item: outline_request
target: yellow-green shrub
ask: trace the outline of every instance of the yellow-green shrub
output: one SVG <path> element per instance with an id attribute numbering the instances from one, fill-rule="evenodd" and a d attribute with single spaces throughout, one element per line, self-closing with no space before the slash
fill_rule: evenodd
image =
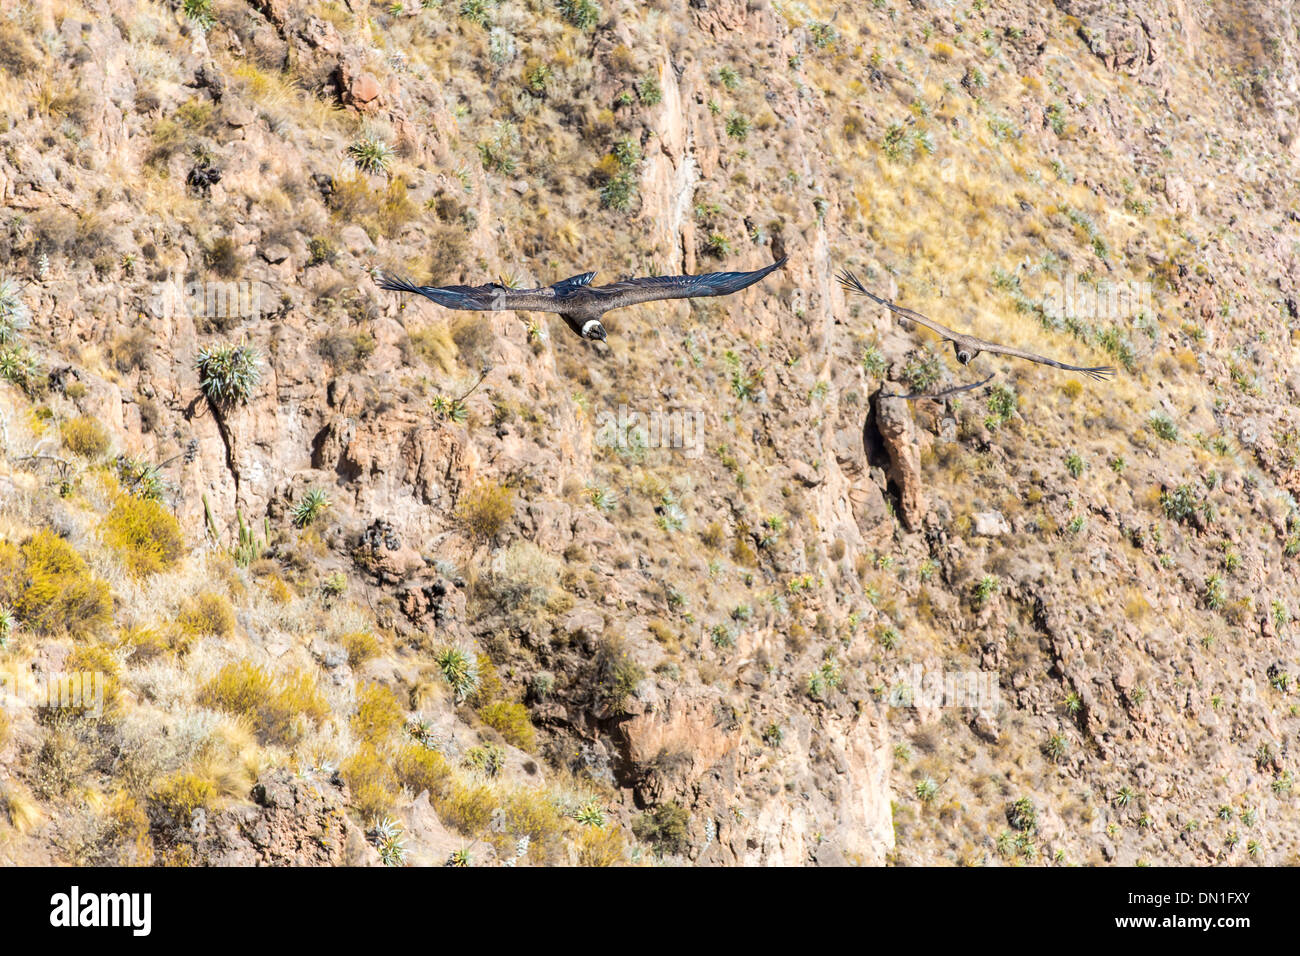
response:
<path id="1" fill-rule="evenodd" d="M 107 452 L 109 445 L 109 436 L 97 420 L 89 416 L 81 416 L 64 422 L 60 429 L 64 447 L 75 454 L 87 458 L 99 458 Z"/>
<path id="2" fill-rule="evenodd" d="M 504 802 L 506 824 L 505 832 L 515 835 L 525 834 L 531 839 L 529 855 L 542 862 L 551 862 L 559 851 L 566 826 L 566 820 L 544 791 L 529 787 L 521 787 L 509 793 Z"/>
<path id="3" fill-rule="evenodd" d="M 496 537 L 514 513 L 513 490 L 491 481 L 482 481 L 462 494 L 457 504 L 456 515 L 464 530 L 472 536 L 482 541 L 487 541 Z"/>
<path id="4" fill-rule="evenodd" d="M 35 534 L 18 547 L 0 542 L 0 599 L 11 606 L 24 624 L 38 633 L 49 634 L 66 632 L 78 636 L 95 633 L 108 624 L 112 616 L 112 600 L 108 584 L 92 576 L 84 560 L 68 542 L 47 529 Z"/>
<path id="5" fill-rule="evenodd" d="M 339 640 L 348 656 L 349 665 L 355 668 L 378 655 L 380 648 L 379 642 L 373 633 L 369 631 L 358 631 L 343 635 Z"/>
<path id="6" fill-rule="evenodd" d="M 478 713 L 484 723 L 500 732 L 506 741 L 524 750 L 531 750 L 535 746 L 536 736 L 527 708 L 522 704 L 514 702 L 498 701 L 482 708 Z"/>
<path id="7" fill-rule="evenodd" d="M 65 673 L 72 674 L 90 673 L 100 675 L 103 698 L 103 713 L 108 714 L 115 710 L 119 699 L 121 665 L 108 647 L 95 644 L 78 645 L 69 655 L 64 666 Z"/>
<path id="8" fill-rule="evenodd" d="M 435 809 L 440 819 L 468 836 L 479 836 L 490 824 L 492 815 L 498 804 L 492 788 L 484 785 L 465 786 L 455 782 L 446 796 L 437 802 Z"/>
<path id="9" fill-rule="evenodd" d="M 429 791 L 431 801 L 435 804 L 447 796 L 453 772 L 451 766 L 440 753 L 417 744 L 404 746 L 397 754 L 394 763 L 394 768 L 398 781 L 416 795 L 425 790 Z"/>
<path id="10" fill-rule="evenodd" d="M 410 333 L 409 340 L 411 348 L 430 366 L 444 373 L 450 373 L 456 366 L 457 349 L 446 322 L 438 322 L 423 329 Z"/>
<path id="11" fill-rule="evenodd" d="M 301 737 L 301 721 L 306 720 L 319 724 L 329 715 L 328 706 L 311 675 L 298 671 L 281 678 L 274 678 L 258 666 L 246 660 L 225 665 L 201 690 L 198 697 L 200 703 L 246 718 L 255 733 L 267 740 L 289 745 Z"/>
<path id="12" fill-rule="evenodd" d="M 378 745 L 382 744 L 404 726 L 405 711 L 397 697 L 389 688 L 376 684 L 369 684 L 358 694 L 358 710 L 351 720 L 352 731 L 360 740 Z"/>
<path id="13" fill-rule="evenodd" d="M 584 827 L 576 841 L 578 865 L 588 867 L 605 867 L 621 865 L 625 862 L 626 844 L 621 832 L 612 827 Z"/>
<path id="14" fill-rule="evenodd" d="M 215 789 L 211 782 L 191 772 L 177 772 L 163 781 L 155 791 L 152 798 L 161 810 L 177 822 L 187 822 L 192 813 L 197 809 L 210 807 L 215 795 Z"/>
<path id="15" fill-rule="evenodd" d="M 105 817 L 108 838 L 119 848 L 119 857 L 116 862 L 122 865 L 148 866 L 152 864 L 154 857 L 153 843 L 150 834 L 150 822 L 148 816 L 133 796 L 125 791 L 119 791 L 114 796 L 108 807 Z"/>
<path id="16" fill-rule="evenodd" d="M 340 771 L 351 791 L 351 804 L 365 820 L 373 820 L 386 814 L 392 808 L 396 783 L 390 761 L 371 744 L 365 744 L 342 763 Z"/>
<path id="17" fill-rule="evenodd" d="M 185 552 L 185 543 L 179 524 L 174 516 L 158 501 L 121 494 L 101 523 L 100 530 L 104 543 L 118 552 L 130 572 L 138 578 L 173 568 Z"/>
<path id="18" fill-rule="evenodd" d="M 480 653 L 475 655 L 475 660 L 479 677 L 476 689 L 468 698 L 471 704 L 480 707 L 500 699 L 505 690 L 496 668 L 488 655 Z"/>
<path id="19" fill-rule="evenodd" d="M 117 646 L 125 652 L 133 663 L 145 662 L 166 653 L 170 648 L 170 643 L 163 634 L 151 628 L 140 626 L 123 629 L 118 635 Z"/>
<path id="20" fill-rule="evenodd" d="M 295 595 L 292 589 L 278 573 L 269 573 L 262 578 L 262 583 L 272 601 L 280 605 L 286 605 Z"/>
<path id="21" fill-rule="evenodd" d="M 233 632 L 235 625 L 235 613 L 230 601 L 224 595 L 205 591 L 186 601 L 178 615 L 177 622 L 184 636 L 188 638 L 203 636 L 227 637 Z"/>

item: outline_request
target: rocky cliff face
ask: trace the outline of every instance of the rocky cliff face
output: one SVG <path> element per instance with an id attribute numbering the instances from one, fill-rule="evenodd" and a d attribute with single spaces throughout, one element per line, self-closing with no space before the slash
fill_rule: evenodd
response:
<path id="1" fill-rule="evenodd" d="M 0 28 L 3 249 L 32 321 L 3 344 L 41 365 L 0 385 L 4 431 L 0 599 L 17 608 L 8 664 L 56 674 L 72 653 L 116 670 L 120 709 L 90 729 L 60 713 L 16 711 L 4 735 L 10 858 L 121 858 L 135 833 L 151 853 L 204 862 L 286 862 L 311 834 L 282 831 L 287 768 L 321 781 L 302 826 L 325 833 L 301 862 L 357 860 L 356 834 L 394 816 L 412 862 L 680 860 L 707 864 L 1291 861 L 1295 719 L 1297 398 L 1296 30 L 1290 13 L 1259 4 L 976 3 L 550 3 L 113 2 L 8 10 Z M 787 268 L 732 298 L 655 303 L 610 314 L 608 345 L 579 341 L 555 316 L 455 313 L 377 289 L 376 269 L 438 282 L 542 284 L 595 268 L 604 282 L 627 274 L 755 268 L 785 253 Z M 103 523 L 125 478 L 120 456 L 159 470 L 189 553 L 156 574 L 130 574 Z M 43 527 L 71 542 L 116 596 L 109 621 L 42 625 L 22 612 Z M 848 266 L 879 292 L 958 328 L 1083 365 L 1120 365 L 1115 384 L 985 355 L 963 370 L 932 337 L 841 291 L 834 274 Z M 261 377 L 244 402 L 214 403 L 200 386 L 196 355 L 225 344 L 255 348 Z M 320 698 L 293 697 L 292 734 L 227 686 L 239 661 L 256 666 L 274 703 L 306 679 Z M 117 761 L 139 726 L 205 727 L 126 780 Z M 941 402 L 880 396 L 974 381 L 977 369 L 995 384 Z M 231 606 L 230 627 L 186 625 L 204 593 Z M 943 674 L 999 693 L 953 701 L 926 692 Z M 105 444 L 78 445 L 71 422 L 99 422 Z M 318 516 L 300 510 L 314 489 L 329 500 Z M 461 688 L 451 649 L 478 675 Z"/>

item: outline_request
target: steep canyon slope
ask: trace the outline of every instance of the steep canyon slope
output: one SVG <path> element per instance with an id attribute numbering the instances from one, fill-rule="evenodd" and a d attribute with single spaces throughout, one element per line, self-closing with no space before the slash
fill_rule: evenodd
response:
<path id="1" fill-rule="evenodd" d="M 0 720 L 0 858 L 7 862 L 390 863 L 998 864 L 1295 863 L 1300 599 L 1300 390 L 1298 21 L 1289 8 L 1258 0 L 1121 2 L 412 0 L 408 2 L 56 0 L 0 5 L 0 245 L 9 286 L 0 302 L 0 605 L 9 610 L 0 661 L 9 691 L 68 670 L 109 674 L 105 713 L 11 706 Z M 785 253 L 787 267 L 731 298 L 652 303 L 609 314 L 607 345 L 578 340 L 556 316 L 454 313 L 376 287 L 381 270 L 448 285 L 756 268 Z M 963 370 L 936 338 L 840 291 L 843 267 L 889 298 L 971 333 L 1083 364 L 1121 367 L 1112 384 L 985 355 Z M 198 356 L 243 345 L 258 356 L 258 379 L 227 403 L 202 390 Z M 963 707 L 928 700 L 923 684 L 940 674 L 994 676 L 1000 699 Z M 879 395 L 969 382 L 992 371 L 995 382 L 942 403 Z"/>

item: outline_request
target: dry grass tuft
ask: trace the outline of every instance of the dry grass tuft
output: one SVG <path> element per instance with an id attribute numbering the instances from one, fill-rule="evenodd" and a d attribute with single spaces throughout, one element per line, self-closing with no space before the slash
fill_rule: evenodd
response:
<path id="1" fill-rule="evenodd" d="M 201 689 L 197 698 L 200 703 L 247 719 L 255 733 L 267 741 L 291 745 L 303 736 L 306 724 L 319 724 L 327 719 L 330 713 L 328 705 L 318 688 L 314 676 L 300 671 L 278 678 L 272 676 L 260 667 L 247 661 L 239 661 L 226 666 Z"/>

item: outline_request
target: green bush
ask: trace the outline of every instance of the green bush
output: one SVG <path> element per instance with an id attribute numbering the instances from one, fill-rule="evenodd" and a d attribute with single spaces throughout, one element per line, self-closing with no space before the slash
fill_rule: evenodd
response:
<path id="1" fill-rule="evenodd" d="M 658 105 L 663 99 L 662 89 L 656 76 L 652 75 L 647 75 L 638 82 L 637 93 L 642 103 L 648 106 Z"/>
<path id="2" fill-rule="evenodd" d="M 1018 398 L 1014 389 L 1001 383 L 993 386 L 988 396 L 987 403 L 990 414 L 985 420 L 986 426 L 992 430 L 1011 420 L 1018 407 Z"/>
<path id="3" fill-rule="evenodd" d="M 200 32 L 205 32 L 215 26 L 216 20 L 212 7 L 212 0 L 182 0 L 182 10 L 187 19 L 189 19 Z"/>
<path id="4" fill-rule="evenodd" d="M 935 387 L 941 378 L 943 370 L 942 362 L 935 354 L 928 353 L 914 354 L 907 361 L 902 370 L 901 377 L 913 392 L 923 393 L 929 391 Z"/>
<path id="5" fill-rule="evenodd" d="M 595 686 L 598 699 L 617 715 L 625 712 L 627 699 L 646 675 L 643 667 L 629 656 L 622 638 L 614 637 L 605 641 L 597 652 L 595 662 Z"/>
<path id="6" fill-rule="evenodd" d="M 561 14 L 570 24 L 584 31 L 593 31 L 598 24 L 602 13 L 600 6 L 592 0 L 559 0 L 559 6 Z"/>
<path id="7" fill-rule="evenodd" d="M 0 347 L 0 378 L 10 382 L 25 392 L 29 397 L 33 397 L 44 389 L 46 382 L 40 360 L 23 344 L 10 347 Z"/>
<path id="8" fill-rule="evenodd" d="M 657 853 L 681 853 L 689 847 L 689 830 L 690 818 L 689 813 L 676 802 L 669 802 L 644 813 L 633 822 L 633 832 L 639 841 L 651 844 Z"/>

